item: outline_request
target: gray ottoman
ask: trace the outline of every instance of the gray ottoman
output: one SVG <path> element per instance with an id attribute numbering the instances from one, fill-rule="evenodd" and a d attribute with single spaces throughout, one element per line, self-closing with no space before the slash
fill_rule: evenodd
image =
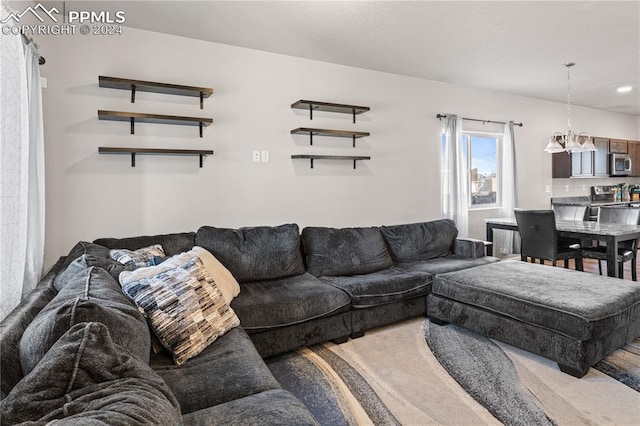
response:
<path id="1" fill-rule="evenodd" d="M 452 323 L 487 336 L 540 355 L 557 362 L 561 371 L 579 378 L 585 375 L 590 367 L 609 354 L 640 336 L 640 287 L 638 283 L 571 270 L 517 261 L 503 261 L 469 269 L 437 275 L 427 301 L 427 315 L 437 324 Z"/>

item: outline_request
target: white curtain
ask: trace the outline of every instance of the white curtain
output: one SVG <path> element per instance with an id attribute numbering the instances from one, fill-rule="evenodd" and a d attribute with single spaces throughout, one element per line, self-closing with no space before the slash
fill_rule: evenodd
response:
<path id="1" fill-rule="evenodd" d="M 503 144 L 500 168 L 501 174 L 501 186 L 502 200 L 500 212 L 500 217 L 513 217 L 516 205 L 515 154 L 514 123 L 510 121 L 505 124 L 503 138 Z M 501 254 L 508 254 L 518 252 L 519 244 L 516 240 L 516 233 L 512 231 L 499 231 L 494 239 Z"/>
<path id="2" fill-rule="evenodd" d="M 468 236 L 469 181 L 467 161 L 462 143 L 462 119 L 456 115 L 451 114 L 447 114 L 445 130 L 445 136 L 442 184 L 442 217 L 453 219 L 456 223 L 459 235 L 464 238 Z"/>
<path id="3" fill-rule="evenodd" d="M 23 296 L 34 288 L 41 276 L 44 247 L 44 151 L 41 88 L 38 55 L 32 45 L 25 46 L 20 35 L 10 35 L 0 34 L 0 268 L 0 319 L 4 318 L 20 301 Z M 0 19 L 10 13 L 3 1 L 0 5 Z"/>

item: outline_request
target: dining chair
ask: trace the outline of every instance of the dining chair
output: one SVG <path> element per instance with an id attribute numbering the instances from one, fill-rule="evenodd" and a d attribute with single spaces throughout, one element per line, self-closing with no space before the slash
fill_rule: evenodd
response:
<path id="1" fill-rule="evenodd" d="M 599 208 L 598 217 L 598 222 L 603 223 L 614 223 L 640 225 L 640 208 L 634 207 L 608 207 L 604 206 Z M 616 258 L 618 269 L 618 274 L 622 279 L 624 275 L 624 262 L 632 260 L 631 266 L 632 280 L 637 282 L 637 258 L 638 240 L 632 241 L 625 241 L 619 244 L 618 251 Z M 600 243 L 599 245 L 591 247 L 582 247 L 582 254 L 583 258 L 592 258 L 598 260 L 599 273 L 602 275 L 602 260 L 607 260 L 606 249 L 606 244 Z"/>
<path id="2" fill-rule="evenodd" d="M 556 228 L 555 218 L 555 214 L 553 210 L 526 210 L 516 209 L 515 212 L 516 221 L 521 238 L 521 260 L 525 261 L 530 257 L 533 264 L 537 258 L 543 265 L 545 260 L 550 260 L 555 267 L 558 260 L 564 260 L 564 267 L 568 269 L 568 259 L 575 259 L 575 266 L 577 270 L 583 271 L 582 256 L 580 248 L 573 247 L 560 242 Z"/>
<path id="3" fill-rule="evenodd" d="M 555 214 L 556 220 L 583 221 L 587 221 L 589 218 L 589 213 L 590 207 L 586 205 L 566 205 L 560 204 L 551 206 Z M 575 245 L 582 245 L 583 243 L 579 238 L 559 237 L 559 244 L 568 246 Z"/>
<path id="4" fill-rule="evenodd" d="M 556 220 L 565 220 L 580 221 L 584 221 L 588 220 L 588 216 L 589 206 L 585 205 L 561 205 L 553 205 L 552 208 L 555 214 Z"/>

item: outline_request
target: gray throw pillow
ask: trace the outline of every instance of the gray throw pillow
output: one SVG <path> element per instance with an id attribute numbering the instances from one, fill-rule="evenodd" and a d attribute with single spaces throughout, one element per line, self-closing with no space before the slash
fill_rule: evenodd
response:
<path id="1" fill-rule="evenodd" d="M 379 228 L 375 227 L 363 228 L 346 228 L 306 227 L 302 233 L 302 240 L 307 262 L 307 271 L 316 276 L 341 276 L 365 274 L 379 271 L 393 266 L 393 262 Z"/>
<path id="2" fill-rule="evenodd" d="M 143 362 L 148 363 L 150 354 L 150 332 L 146 321 L 142 315 L 123 293 L 118 283 L 105 271 L 99 268 L 93 267 L 84 270 L 75 276 L 61 290 L 42 310 L 27 327 L 20 340 L 20 361 L 25 375 L 32 371 L 56 340 L 74 325 L 83 322 L 100 322 L 106 325 L 110 331 L 113 340 Z"/>
<path id="3" fill-rule="evenodd" d="M 203 226 L 197 231 L 196 245 L 202 247 L 212 253 L 232 274 L 238 282 L 242 283 L 246 282 L 273 279 L 302 274 L 305 270 L 300 247 L 300 238 L 299 229 L 296 224 L 287 224 L 279 226 L 231 229 Z"/>
<path id="4" fill-rule="evenodd" d="M 458 233 L 455 222 L 449 219 L 443 219 L 427 222 L 390 226 L 382 226 L 381 231 L 383 236 L 386 241 L 393 259 L 397 262 L 406 262 L 430 259 L 449 255 L 452 253 L 454 244 Z"/>
<path id="5" fill-rule="evenodd" d="M 91 424 L 130 425 L 134 424 L 181 425 L 182 420 L 178 402 L 162 379 L 148 366 L 113 341 L 107 327 L 102 323 L 90 322 L 75 325 L 54 344 L 34 370 L 20 381 L 0 404 L 0 415 L 3 424 L 15 424 L 25 422 L 34 422 L 29 424 L 47 424 L 61 419 L 65 424 L 82 425 Z"/>

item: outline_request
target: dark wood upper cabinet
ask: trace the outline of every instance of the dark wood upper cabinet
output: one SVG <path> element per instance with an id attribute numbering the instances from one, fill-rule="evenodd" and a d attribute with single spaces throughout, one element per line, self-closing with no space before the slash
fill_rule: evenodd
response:
<path id="1" fill-rule="evenodd" d="M 571 153 L 563 152 L 552 154 L 552 178 L 567 178 L 571 177 L 572 161 Z"/>
<path id="2" fill-rule="evenodd" d="M 640 176 L 640 141 L 628 141 L 628 153 L 631 159 L 632 165 L 630 176 L 636 177 Z"/>
<path id="3" fill-rule="evenodd" d="M 625 154 L 628 153 L 628 141 L 624 140 L 610 139 L 609 142 L 609 152 L 612 153 L 621 153 Z"/>
<path id="4" fill-rule="evenodd" d="M 590 151 L 586 152 L 569 154 L 564 152 L 552 154 L 552 178 L 558 178 L 581 177 L 609 177 L 608 160 L 609 139 L 599 138 L 594 138 L 594 144 L 598 150 L 594 152 Z"/>

